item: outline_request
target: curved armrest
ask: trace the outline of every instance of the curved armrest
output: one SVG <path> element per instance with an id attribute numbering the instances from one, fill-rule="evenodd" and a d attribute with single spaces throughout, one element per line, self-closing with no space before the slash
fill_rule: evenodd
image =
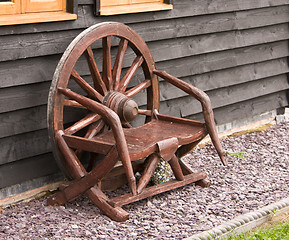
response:
<path id="1" fill-rule="evenodd" d="M 227 165 L 227 162 L 225 158 L 225 153 L 223 150 L 220 142 L 218 136 L 214 120 L 213 110 L 212 109 L 211 102 L 207 94 L 201 90 L 165 72 L 166 71 L 153 70 L 153 73 L 157 75 L 165 80 L 170 83 L 197 99 L 201 103 L 206 126 L 212 141 L 216 149 L 221 160 L 224 165 Z"/>
<path id="2" fill-rule="evenodd" d="M 134 195 L 136 194 L 136 181 L 134 176 L 127 145 L 121 122 L 118 115 L 112 110 L 106 106 L 102 104 L 83 96 L 78 94 L 67 88 L 60 88 L 59 86 L 58 91 L 66 96 L 76 101 L 90 110 L 102 116 L 108 123 L 112 129 L 116 141 L 116 145 L 118 152 L 119 156 L 123 164 L 126 173 L 128 178 L 129 183 L 131 190 Z"/>

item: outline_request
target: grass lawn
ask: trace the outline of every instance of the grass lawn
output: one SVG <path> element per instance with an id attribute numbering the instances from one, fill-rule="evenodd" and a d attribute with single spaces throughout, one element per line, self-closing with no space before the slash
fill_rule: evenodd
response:
<path id="1" fill-rule="evenodd" d="M 271 220 L 265 223 L 256 229 L 254 229 L 250 232 L 248 233 L 244 233 L 233 235 L 225 239 L 232 240 L 289 240 L 289 211 L 287 211 L 277 216 L 273 216 Z"/>

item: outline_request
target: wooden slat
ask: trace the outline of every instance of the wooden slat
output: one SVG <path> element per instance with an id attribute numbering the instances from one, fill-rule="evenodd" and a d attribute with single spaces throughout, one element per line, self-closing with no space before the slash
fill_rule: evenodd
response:
<path id="1" fill-rule="evenodd" d="M 128 204 L 132 202 L 138 201 L 151 196 L 164 192 L 177 188 L 181 187 L 199 180 L 206 178 L 206 173 L 200 172 L 198 173 L 191 174 L 184 176 L 184 181 L 172 180 L 169 182 L 161 184 L 146 188 L 143 192 L 137 195 L 133 196 L 131 193 L 123 195 L 119 197 L 116 197 L 110 200 L 110 204 L 115 207 L 120 207 L 124 205 Z"/>
<path id="2" fill-rule="evenodd" d="M 259 120 L 258 118 L 261 114 L 275 110 L 283 107 L 288 106 L 287 90 L 285 90 L 256 98 L 234 104 L 219 108 L 214 109 L 214 114 L 217 125 L 228 123 L 234 121 L 240 121 L 249 119 L 254 120 Z M 203 117 L 201 113 L 200 113 L 184 117 L 189 118 L 202 121 Z"/>
<path id="3" fill-rule="evenodd" d="M 22 60 L 3 62 L 0 63 L 0 72 L 1 78 L 0 87 L 6 87 L 29 84 L 34 83 L 44 82 L 50 80 L 53 73 L 59 60 L 60 56 L 44 56 L 46 57 L 31 58 Z M 246 50 L 246 51 L 255 53 L 254 61 L 259 62 L 284 56 L 288 56 L 288 45 L 287 41 L 277 41 L 260 47 L 261 53 L 256 53 L 258 46 Z M 169 72 L 172 66 L 168 63 L 157 63 L 157 69 L 163 69 Z M 171 72 L 177 77 L 183 77 L 188 75 L 185 70 L 183 75 L 182 71 L 177 72 Z M 85 60 L 81 62 L 81 69 L 85 69 L 86 62 Z M 78 70 L 81 75 L 89 75 L 89 72 L 82 70 L 81 72 Z M 124 67 L 128 67 L 129 62 L 124 61 Z M 157 55 L 161 53 L 153 51 L 153 55 Z M 273 56 L 268 55 L 272 48 Z M 206 58 L 201 59 L 197 56 L 193 58 L 198 58 L 203 61 Z M 15 77 L 21 75 L 21 78 Z M 260 59 L 256 58 L 260 55 Z M 229 65 L 234 67 L 234 64 Z M 49 88 L 48 83 L 46 88 Z M 195 74 L 201 71 L 193 73 Z M 266 53 L 268 54 L 266 57 Z M 192 63 L 196 64 L 195 62 Z"/>
<path id="4" fill-rule="evenodd" d="M 24 108 L 37 106 L 47 104 L 48 92 L 49 87 L 50 83 L 46 82 L 47 83 L 43 83 L 30 85 L 21 86 L 12 88 L 8 88 L 0 89 L 0 113 L 3 112 L 11 111 Z"/>
<path id="5" fill-rule="evenodd" d="M 47 44 L 42 44 L 40 49 L 36 43 L 40 43 L 37 34 L 26 34 L 21 37 L 21 44 L 25 43 L 25 48 L 21 52 L 16 51 L 22 47 L 18 39 L 13 36 L 5 36 L 2 42 L 5 43 L 6 48 L 0 48 L 1 52 L 6 53 L 1 55 L 0 61 L 17 59 L 27 57 L 31 57 L 63 53 L 67 46 L 77 34 L 78 30 L 71 30 L 64 33 L 63 32 L 45 33 L 42 34 L 42 39 Z M 158 26 L 158 24 L 151 25 L 150 23 L 141 25 L 141 27 L 135 29 L 144 39 L 146 41 L 161 40 L 192 36 L 198 34 L 205 34 L 227 31 L 233 31 L 245 28 L 241 27 L 236 27 L 236 25 L 244 25 L 243 20 L 234 24 L 229 21 L 225 15 L 224 19 L 218 19 L 214 20 L 213 17 L 210 22 L 208 19 L 202 19 L 201 23 L 198 23 L 197 27 L 190 31 L 190 25 L 179 25 L 180 31 L 175 31 L 176 27 L 171 23 L 167 22 L 166 24 Z M 283 23 L 288 22 L 288 8 L 286 12 L 278 15 L 279 12 L 275 13 L 277 19 L 281 18 L 278 22 Z M 257 22 L 256 27 L 268 26 L 268 24 L 262 24 L 254 18 L 249 22 Z M 273 28 L 278 26 L 276 21 L 272 20 Z M 280 33 L 276 36 L 283 34 L 281 33 L 285 30 L 279 29 Z M 264 36 L 265 37 L 269 37 L 272 35 Z M 284 16 L 287 16 L 286 20 Z M 172 26 L 169 29 L 168 26 Z M 285 25 L 283 29 L 286 29 Z M 198 30 L 200 29 L 206 29 L 204 30 Z M 258 39 L 262 41 L 262 38 Z"/>
<path id="6" fill-rule="evenodd" d="M 46 81 L 50 81 L 52 77 L 60 57 L 61 56 L 48 56 L 33 58 L 24 59 L 12 61 L 4 62 L 0 62 L 0 73 L 1 77 L 0 88 L 4 88 L 13 86 L 17 86 L 29 84 L 45 82 Z M 20 75 L 22 77 L 16 77 Z"/>
<path id="7" fill-rule="evenodd" d="M 103 154 L 107 154 L 112 147 L 113 145 L 114 144 L 110 145 L 109 144 L 99 141 L 98 141 L 91 139 L 80 138 L 80 137 L 69 135 L 63 135 L 63 137 L 65 140 L 68 146 L 75 149 L 78 149 L 86 151 L 94 152 Z"/>
<path id="8" fill-rule="evenodd" d="M 234 12 L 246 10 L 256 9 L 263 8 L 286 5 L 288 4 L 288 0 L 285 0 L 270 2 L 267 0 L 263 1 L 263 0 L 252 1 L 248 0 L 242 1 L 241 3 L 237 0 L 228 1 L 226 0 L 222 0 L 214 1 L 213 3 L 208 0 L 201 1 L 193 0 L 185 0 L 183 1 L 177 1 L 173 3 L 174 7 L 173 11 L 166 12 L 159 14 L 149 13 L 143 14 L 139 14 L 130 17 L 126 15 L 110 16 L 109 19 L 111 21 L 118 21 L 128 23 L 145 22 L 149 19 L 161 20 L 173 18 L 183 18 L 193 16 L 201 16 L 209 14 L 221 13 Z M 92 19 L 88 18 L 89 23 L 92 23 Z M 88 8 L 91 6 L 84 6 Z"/>
<path id="9" fill-rule="evenodd" d="M 276 92 L 279 92 L 289 88 L 289 84 L 287 80 L 287 77 L 284 73 L 283 75 L 271 77 L 264 79 L 259 80 L 226 88 L 218 89 L 211 91 L 207 92 L 211 100 L 213 108 L 217 108 L 232 104 L 238 104 L 240 102 L 259 97 Z M 180 111 L 183 117 L 201 112 L 201 107 L 199 103 L 195 100 L 194 100 L 190 96 L 186 97 L 168 101 L 160 104 L 160 112 L 166 114 L 173 108 L 177 111 Z M 250 90 L 254 89 L 254 91 Z"/>
<path id="10" fill-rule="evenodd" d="M 184 18 L 173 18 L 169 20 L 154 22 L 146 22 L 143 24 L 134 24 L 133 29 L 147 42 L 169 39 L 194 36 L 197 35 L 201 35 L 213 33 L 234 31 L 239 30 L 244 30 L 280 24 L 288 22 L 289 14 L 289 5 L 284 5 L 284 6 L 256 9 L 248 11 L 223 13 L 201 16 L 192 16 Z"/>
<path id="11" fill-rule="evenodd" d="M 217 4 L 220 5 L 216 8 L 208 8 L 209 4 L 209 0 L 199 1 L 197 2 L 189 0 L 178 2 L 174 2 L 174 10 L 168 13 L 155 14 L 154 12 L 142 14 L 110 16 L 107 20 L 110 21 L 114 21 L 127 23 L 141 23 L 145 22 L 149 19 L 161 20 L 179 18 L 185 19 L 184 17 L 208 15 L 206 14 L 223 13 L 246 10 L 260 10 L 265 12 L 267 10 L 278 6 L 282 7 L 288 5 L 288 0 L 275 1 L 271 2 L 267 0 L 265 1 L 261 0 L 252 2 L 248 0 L 244 1 L 243 0 L 241 5 L 238 0 L 227 1 L 227 0 L 218 1 Z M 19 25 L 5 27 L 1 29 L 0 35 L 21 34 L 31 32 L 39 32 L 54 31 L 69 30 L 77 28 L 83 28 L 102 21 L 101 18 L 96 19 L 91 8 L 95 1 L 89 0 L 81 0 L 79 2 L 80 6 L 77 13 L 78 21 L 58 22 L 55 24 L 48 23 Z M 265 18 L 270 18 L 271 13 Z M 219 22 L 224 24 L 224 20 Z"/>
<path id="12" fill-rule="evenodd" d="M 275 43 L 266 45 L 262 45 L 222 52 L 213 53 L 208 56 L 202 55 L 191 58 L 178 59 L 177 61 L 164 62 L 158 64 L 158 69 L 163 69 L 174 75 L 174 76 L 181 77 L 219 70 L 250 64 L 256 62 L 288 56 L 288 44 L 279 43 Z M 0 89 L 0 113 L 31 107 L 42 105 L 47 103 L 47 96 L 50 83 L 48 81 L 40 84 L 35 84 L 13 88 Z M 194 65 L 194 69 L 190 68 Z M 276 72 L 278 75 L 280 72 Z"/>
<path id="13" fill-rule="evenodd" d="M 47 134 L 47 128 L 42 130 L 36 131 L 4 138 L 1 139 L 0 163 L 0 165 L 7 163 L 16 161 L 21 159 L 28 158 L 39 155 L 49 153 L 51 149 Z"/>
<path id="14" fill-rule="evenodd" d="M 46 106 L 38 106 L 38 107 L 19 110 L 20 111 L 16 111 L 5 113 L 0 114 L 0 139 L 6 137 L 15 135 L 27 132 L 34 131 L 41 129 L 45 129 L 47 126 L 46 114 L 47 108 Z"/>
<path id="15" fill-rule="evenodd" d="M 230 105 L 220 108 L 214 109 L 214 113 L 217 124 L 222 124 L 230 122 L 236 120 L 236 121 L 246 119 L 254 119 L 252 118 L 260 115 L 260 114 L 277 109 L 281 107 L 288 106 L 288 89 L 287 91 L 283 91 L 267 95 L 252 99 L 236 104 Z"/>
<path id="16" fill-rule="evenodd" d="M 48 154 L 40 155 L 14 162 L 8 164 L 0 165 L 0 188 L 22 183 L 22 182 L 44 176 L 49 176 L 47 175 L 53 174 L 60 171 L 57 166 L 55 161 L 51 153 Z"/>
<path id="17" fill-rule="evenodd" d="M 212 53 L 205 55 L 199 55 L 192 57 L 185 58 L 173 60 L 171 61 L 161 62 L 157 64 L 157 69 L 164 70 L 171 74 L 175 76 L 183 77 L 211 72 L 230 68 L 240 66 L 247 64 L 251 64 L 257 62 L 267 61 L 272 59 L 276 59 L 275 54 L 283 57 L 288 56 L 288 47 L 282 45 L 282 48 L 277 42 L 272 44 L 265 44 L 242 48 L 219 52 Z M 270 45 L 273 49 L 269 47 Z"/>
<path id="18" fill-rule="evenodd" d="M 289 69 L 287 58 L 279 59 L 252 64 L 244 65 L 226 69 L 206 73 L 187 77 L 184 77 L 183 80 L 205 91 L 221 88 L 244 83 L 265 78 L 288 73 Z M 162 93 L 161 97 L 161 101 L 173 99 L 183 97 L 187 95 L 187 94 L 170 84 L 165 82 L 160 82 L 160 88 Z"/>
<path id="19" fill-rule="evenodd" d="M 276 25 L 262 28 L 245 30 L 241 31 L 233 31 L 222 33 L 216 33 L 204 35 L 190 37 L 178 39 L 172 39 L 164 41 L 160 44 L 159 42 L 154 42 L 149 45 L 150 50 L 155 58 L 156 62 L 175 59 L 183 57 L 188 57 L 190 56 L 216 52 L 253 46 L 254 45 L 267 44 L 273 42 L 289 39 L 289 32 L 287 24 L 279 24 L 281 25 Z"/>

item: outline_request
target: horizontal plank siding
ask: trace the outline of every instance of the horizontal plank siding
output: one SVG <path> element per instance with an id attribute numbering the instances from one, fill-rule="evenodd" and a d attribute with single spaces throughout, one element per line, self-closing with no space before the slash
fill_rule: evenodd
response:
<path id="1" fill-rule="evenodd" d="M 236 121 L 244 119 L 249 119 L 265 113 L 270 109 L 277 109 L 284 106 L 288 106 L 288 96 L 287 98 L 288 91 L 283 91 L 267 95 L 252 99 L 241 102 L 237 104 L 228 105 L 224 107 L 214 109 L 214 114 L 217 124 L 219 125 L 232 122 L 232 118 Z M 197 114 L 186 117 L 203 121 L 203 117 L 201 113 Z"/>
<path id="2" fill-rule="evenodd" d="M 25 109 L 21 109 L 17 111 L 8 112 L 0 114 L 0 139 L 6 137 L 12 136 L 37 130 L 44 129 L 47 127 L 46 114 L 47 109 L 46 105 L 40 105 L 42 106 L 33 107 Z"/>
<path id="3" fill-rule="evenodd" d="M 20 160 L 24 158 L 29 158 L 34 156 L 43 154 L 47 153 L 51 151 L 50 142 L 49 144 L 47 129 L 37 131 L 33 132 L 29 132 L 22 134 L 4 138 L 1 139 L 0 165 L 3 164 L 12 162 Z"/>
<path id="4" fill-rule="evenodd" d="M 215 30 L 212 35 L 191 36 L 192 32 L 188 38 L 180 39 L 179 38 L 188 36 L 187 31 L 182 31 L 178 35 L 175 30 L 173 34 L 164 34 L 158 29 L 154 28 L 150 34 L 136 30 L 147 43 L 153 40 L 158 36 L 158 40 L 168 39 L 161 44 L 160 44 L 159 40 L 152 45 L 152 51 L 154 46 L 163 47 L 158 51 L 163 52 L 169 47 L 173 47 L 175 49 L 170 53 L 179 53 L 188 55 L 207 53 L 205 52 L 219 51 L 227 49 L 248 46 L 256 44 L 278 41 L 288 39 L 288 27 L 286 22 L 281 24 L 244 30 L 229 29 L 233 31 L 220 34 L 216 34 Z M 20 35 L 16 37 L 13 35 L 3 36 L 0 48 L 1 53 L 0 57 L 0 61 L 6 61 L 31 57 L 51 55 L 63 53 L 68 45 L 73 40 L 75 36 L 79 34 L 81 30 L 73 30 L 69 31 L 66 31 L 64 36 L 63 32 L 56 32 L 42 33 L 40 39 L 38 34 L 32 34 Z M 149 29 L 144 24 L 143 31 Z M 169 31 L 163 26 L 165 32 Z M 160 31 L 160 35 L 154 33 Z M 155 61 L 159 61 L 162 59 L 155 59 Z M 169 59 L 170 55 L 165 59 Z M 176 57 L 183 57 L 182 56 L 174 56 Z M 158 22 L 155 23 L 157 27 Z"/>
<path id="5" fill-rule="evenodd" d="M 289 68 L 287 62 L 287 57 L 279 59 L 257 63 L 249 64 L 217 71 L 181 78 L 185 81 L 205 91 L 209 91 L 215 89 L 223 88 L 231 86 L 249 82 L 283 74 L 287 74 L 289 72 Z M 170 84 L 163 82 L 160 83 L 161 100 L 166 100 L 178 98 L 186 96 L 187 94 L 175 87 Z"/>
<path id="6" fill-rule="evenodd" d="M 158 69 L 164 70 L 180 78 L 214 71 L 218 71 L 238 66 L 253 64 L 256 62 L 288 56 L 288 44 L 285 42 L 278 42 L 271 45 L 260 45 L 244 48 L 230 50 L 207 54 L 181 58 L 157 63 Z M 0 112 L 6 112 L 13 111 L 25 108 L 29 108 L 39 106 L 47 103 L 48 92 L 50 84 L 50 82 L 48 81 L 37 84 L 32 84 L 8 88 L 4 88 L 0 89 Z"/>
<path id="7" fill-rule="evenodd" d="M 245 13 L 251 10 L 269 9 L 276 7 L 288 6 L 289 2 L 288 0 L 277 0 L 279 1 L 263 0 L 254 1 L 248 0 L 242 0 L 241 5 L 239 0 L 224 0 L 216 2 L 213 5 L 211 0 L 196 0 L 174 1 L 174 11 L 153 12 L 148 13 L 120 15 L 107 17 L 103 18 L 104 17 L 95 18 L 93 8 L 94 0 L 85 0 L 79 1 L 78 14 L 78 21 L 59 22 L 56 24 L 52 23 L 32 24 L 25 25 L 5 26 L 1 27 L 0 35 L 7 35 L 22 34 L 34 32 L 48 32 L 61 31 L 75 29 L 80 29 L 88 27 L 96 23 L 106 21 L 111 21 L 122 22 L 127 24 L 138 23 L 147 23 L 160 20 L 184 18 L 195 16 L 203 16 L 208 17 L 212 14 L 222 14 L 232 12 L 236 13 L 243 12 Z M 262 18 L 265 22 L 266 19 Z"/>
<path id="8" fill-rule="evenodd" d="M 62 54 L 73 39 L 86 28 L 94 24 L 106 21 L 115 21 L 127 24 L 139 34 L 147 43 L 156 63 L 157 69 L 165 71 L 205 91 L 211 98 L 217 124 L 226 124 L 242 118 L 248 119 L 284 106 L 288 106 L 288 90 L 289 22 L 289 0 L 192 0 L 174 1 L 174 9 L 170 11 L 151 12 L 102 17 L 94 15 L 94 0 L 78 0 L 77 11 L 78 19 L 74 21 L 52 23 L 30 24 L 0 27 L 0 166 L 0 189 L 32 179 L 49 175 L 59 171 L 53 159 L 46 127 L 46 113 L 48 92 L 55 69 Z M 180 90 L 160 79 L 160 113 L 195 119 L 202 119 L 201 106 L 197 101 Z M 85 80 L 90 72 L 83 59 L 75 68 Z M 102 57 L 99 43 L 93 49 L 100 72 L 102 68 Z M 123 65 L 126 70 L 136 56 L 128 52 Z M 137 101 L 141 107 L 146 104 L 145 94 L 140 94 Z M 137 73 L 132 83 L 142 82 L 142 76 Z M 112 42 L 112 52 L 118 51 L 114 42 Z"/>
<path id="9" fill-rule="evenodd" d="M 0 189 L 4 187 L 20 183 L 29 180 L 53 174 L 60 171 L 59 170 L 55 162 L 51 153 L 47 154 L 36 156 L 19 161 L 6 164 L 0 166 Z"/>

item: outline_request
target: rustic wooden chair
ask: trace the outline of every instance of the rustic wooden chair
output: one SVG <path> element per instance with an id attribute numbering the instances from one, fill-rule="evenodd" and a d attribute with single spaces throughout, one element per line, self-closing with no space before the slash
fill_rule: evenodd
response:
<path id="1" fill-rule="evenodd" d="M 121 208 L 123 205 L 192 183 L 196 183 L 202 186 L 208 185 L 205 173 L 199 172 L 195 173 L 179 159 L 193 148 L 209 133 L 213 143 L 224 165 L 226 164 L 225 155 L 218 138 L 209 97 L 202 91 L 179 79 L 174 77 L 163 71 L 156 70 L 154 61 L 148 48 L 144 41 L 129 27 L 119 23 L 108 22 L 95 25 L 84 31 L 72 41 L 63 55 L 56 69 L 50 91 L 48 103 L 48 128 L 54 154 L 58 164 L 71 181 L 48 199 L 48 205 L 61 205 L 76 198 L 85 193 L 106 215 L 117 221 L 125 221 L 128 217 L 128 213 Z M 197 121 L 163 115 L 159 113 L 159 85 L 157 76 L 174 85 L 200 101 L 203 111 L 205 123 Z M 124 172 L 131 192 L 109 199 L 101 189 L 101 181 L 111 173 L 118 166 L 118 172 Z M 157 165 L 161 158 L 169 163 L 176 179 L 154 186 L 147 186 Z M 135 95 L 139 95 L 138 99 L 148 99 L 140 104 L 140 109 L 134 99 Z M 102 76 L 96 64 L 99 59 L 102 65 Z M 136 171 L 142 174 L 137 182 L 135 175 Z M 118 185 L 117 181 L 112 178 L 112 184 Z M 141 121 L 134 119 L 142 115 Z M 127 69 L 123 71 L 125 63 Z M 140 125 L 135 126 L 135 121 Z M 112 67 L 112 58 L 114 62 Z"/>

